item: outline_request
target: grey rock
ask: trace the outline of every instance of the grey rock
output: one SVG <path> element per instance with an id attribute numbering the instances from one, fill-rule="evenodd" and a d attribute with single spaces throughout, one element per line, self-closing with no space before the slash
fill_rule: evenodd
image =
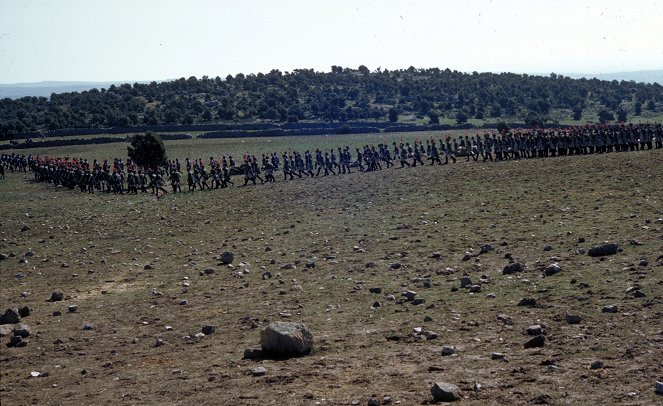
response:
<path id="1" fill-rule="evenodd" d="M 382 403 L 383 405 L 387 405 L 391 404 L 392 400 L 390 396 L 384 396 Z"/>
<path id="2" fill-rule="evenodd" d="M 370 398 L 367 403 L 368 406 L 380 406 L 380 404 L 381 404 L 379 400 L 375 398 Z"/>
<path id="3" fill-rule="evenodd" d="M 214 333 L 215 331 L 215 327 L 210 325 L 204 325 L 201 330 L 202 333 L 206 335 L 210 335 Z"/>
<path id="4" fill-rule="evenodd" d="M 11 326 L 5 325 L 0 325 L 0 337 L 8 336 L 8 335 L 12 334 L 13 330 Z"/>
<path id="5" fill-rule="evenodd" d="M 392 294 L 390 294 L 385 297 L 385 299 L 388 301 L 395 301 L 395 296 Z"/>
<path id="6" fill-rule="evenodd" d="M 506 274 L 511 274 L 520 272 L 524 271 L 525 267 L 522 263 L 515 262 L 505 266 L 503 269 L 503 274 L 508 275 Z"/>
<path id="7" fill-rule="evenodd" d="M 147 264 L 144 266 L 144 270 L 152 270 L 154 269 L 153 265 L 149 264 Z"/>
<path id="8" fill-rule="evenodd" d="M 450 346 L 443 346 L 441 353 L 442 356 L 450 356 L 454 354 L 455 352 L 455 351 L 454 347 Z"/>
<path id="9" fill-rule="evenodd" d="M 18 312 L 21 317 L 26 317 L 30 316 L 31 312 L 30 308 L 27 306 L 25 306 L 18 309 Z"/>
<path id="10" fill-rule="evenodd" d="M 234 253 L 228 251 L 224 251 L 220 256 L 220 262 L 225 265 L 230 264 L 234 261 L 235 257 Z"/>
<path id="11" fill-rule="evenodd" d="M 462 259 L 462 261 L 468 261 L 473 258 L 472 254 L 468 252 L 466 252 Z"/>
<path id="12" fill-rule="evenodd" d="M 542 325 L 532 325 L 527 328 L 527 334 L 535 336 L 543 334 L 543 330 L 541 326 Z"/>
<path id="13" fill-rule="evenodd" d="M 629 292 L 630 295 L 635 298 L 641 298 L 646 297 L 646 294 L 640 290 L 638 289 L 634 289 L 633 291 Z"/>
<path id="14" fill-rule="evenodd" d="M 262 279 L 265 280 L 272 278 L 272 273 L 268 271 L 266 271 L 262 273 Z"/>
<path id="15" fill-rule="evenodd" d="M 397 263 L 393 263 L 390 265 L 390 269 L 396 270 L 401 268 L 401 263 L 395 262 Z"/>
<path id="16" fill-rule="evenodd" d="M 373 288 L 369 288 L 369 292 L 375 294 L 381 294 L 382 292 L 382 288 L 378 287 L 371 287 Z"/>
<path id="17" fill-rule="evenodd" d="M 425 303 L 425 299 L 421 298 L 415 298 L 412 302 L 413 305 L 417 306 Z"/>
<path id="18" fill-rule="evenodd" d="M 68 306 L 68 311 L 71 313 L 77 312 L 78 308 L 77 305 L 73 304 Z"/>
<path id="19" fill-rule="evenodd" d="M 316 264 L 315 261 L 309 260 L 311 261 L 307 261 L 306 265 L 305 263 L 305 268 L 308 269 L 312 269 L 316 268 Z"/>
<path id="20" fill-rule="evenodd" d="M 615 305 L 607 305 L 602 308 L 602 312 L 605 313 L 617 313 L 618 311 L 618 307 Z"/>
<path id="21" fill-rule="evenodd" d="M 442 253 L 440 252 L 433 252 L 430 257 L 431 258 L 435 259 L 439 259 L 442 258 Z"/>
<path id="22" fill-rule="evenodd" d="M 53 311 L 52 315 L 56 317 L 59 316 L 63 315 L 62 314 L 61 311 L 56 311 L 58 310 L 54 311 Z"/>
<path id="23" fill-rule="evenodd" d="M 24 342 L 21 336 L 16 335 L 12 335 L 8 344 L 7 343 L 7 347 L 22 347 Z"/>
<path id="24" fill-rule="evenodd" d="M 9 258 L 9 255 L 2 253 L 0 253 L 0 261 L 3 261 Z"/>
<path id="25" fill-rule="evenodd" d="M 374 262 L 368 262 L 365 264 L 365 268 L 376 268 L 378 265 Z"/>
<path id="26" fill-rule="evenodd" d="M 459 388 L 455 385 L 450 383 L 442 382 L 435 382 L 431 389 L 431 393 L 435 401 L 445 402 L 449 402 L 456 401 L 461 399 L 461 392 Z"/>
<path id="27" fill-rule="evenodd" d="M 463 275 L 460 280 L 460 287 L 462 288 L 466 288 L 472 285 L 472 282 L 469 276 L 465 275 Z"/>
<path id="28" fill-rule="evenodd" d="M 92 323 L 85 323 L 83 327 L 84 330 L 93 330 L 94 327 Z"/>
<path id="29" fill-rule="evenodd" d="M 283 264 L 280 268 L 282 270 L 291 270 L 295 268 L 295 266 L 291 263 L 285 263 L 287 264 Z"/>
<path id="30" fill-rule="evenodd" d="M 590 367 L 593 371 L 594 370 L 603 368 L 604 364 L 603 361 L 599 360 L 595 361 L 590 365 Z"/>
<path id="31" fill-rule="evenodd" d="M 524 347 L 525 349 L 532 348 L 536 348 L 543 347 L 545 343 L 545 336 L 541 335 L 539 335 L 524 343 Z"/>
<path id="32" fill-rule="evenodd" d="M 562 269 L 558 263 L 553 263 L 546 267 L 543 272 L 545 276 L 551 276 L 561 272 Z"/>
<path id="33" fill-rule="evenodd" d="M 409 290 L 402 294 L 406 297 L 406 300 L 411 301 L 413 301 L 415 298 L 417 294 L 415 291 L 414 291 Z"/>
<path id="34" fill-rule="evenodd" d="M 49 301 L 53 302 L 62 301 L 64 300 L 64 293 L 60 291 L 54 291 L 51 296 L 49 300 Z"/>
<path id="35" fill-rule="evenodd" d="M 619 248 L 617 244 L 613 243 L 605 243 L 593 247 L 588 250 L 588 255 L 592 257 L 598 257 L 602 256 L 613 255 L 617 253 Z"/>
<path id="36" fill-rule="evenodd" d="M 553 249 L 552 245 L 548 244 L 545 244 L 543 250 L 546 251 L 551 251 Z"/>
<path id="37" fill-rule="evenodd" d="M 480 254 L 484 254 L 489 252 L 493 250 L 493 249 L 492 245 L 488 244 L 485 244 L 480 247 Z"/>
<path id="38" fill-rule="evenodd" d="M 427 316 L 424 317 L 424 322 L 432 322 L 433 320 L 433 318 L 432 317 L 427 315 Z"/>
<path id="39" fill-rule="evenodd" d="M 498 320 L 502 321 L 505 325 L 512 325 L 513 323 L 511 317 L 505 314 L 499 314 L 496 316 Z"/>
<path id="40" fill-rule="evenodd" d="M 204 274 L 206 275 L 210 275 L 215 273 L 215 269 L 213 268 L 205 268 L 203 271 Z"/>
<path id="41" fill-rule="evenodd" d="M 644 259 L 643 259 L 639 261 L 639 266 L 644 267 L 648 266 L 648 261 Z"/>
<path id="42" fill-rule="evenodd" d="M 29 231 L 30 229 L 30 227 L 26 225 L 24 225 L 23 227 L 22 225 L 21 232 Z"/>
<path id="43" fill-rule="evenodd" d="M 381 302 L 377 301 L 375 301 L 372 305 L 371 307 L 375 309 L 382 307 L 382 306 Z"/>
<path id="44" fill-rule="evenodd" d="M 266 374 L 267 373 L 267 369 L 263 367 L 257 367 L 250 370 L 250 371 L 253 376 L 262 376 Z"/>
<path id="45" fill-rule="evenodd" d="M 268 327 L 261 331 L 261 344 L 263 351 L 270 354 L 288 356 L 301 356 L 310 353 L 313 345 L 313 336 L 309 329 L 304 324 L 288 322 L 277 322 L 269 323 Z"/>
<path id="46" fill-rule="evenodd" d="M 663 394 L 663 382 L 659 381 L 656 381 L 655 388 L 655 392 L 658 394 Z"/>
<path id="47" fill-rule="evenodd" d="M 5 311 L 0 317 L 0 325 L 5 324 L 14 324 L 19 322 L 21 318 L 18 309 L 14 308 L 10 308 Z"/>
<path id="48" fill-rule="evenodd" d="M 470 287 L 469 289 L 470 293 L 479 293 L 481 290 L 481 285 L 476 284 L 471 286 Z"/>
<path id="49" fill-rule="evenodd" d="M 581 316 L 575 315 L 567 314 L 565 318 L 566 322 L 569 324 L 579 324 L 582 320 Z"/>
<path id="50" fill-rule="evenodd" d="M 154 345 L 155 347 L 159 347 L 164 345 L 166 344 L 164 340 L 160 338 L 158 338 L 157 340 L 156 338 Z"/>

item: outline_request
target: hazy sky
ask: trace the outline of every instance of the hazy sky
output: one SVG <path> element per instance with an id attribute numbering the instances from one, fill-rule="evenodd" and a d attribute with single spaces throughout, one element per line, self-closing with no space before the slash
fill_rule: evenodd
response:
<path id="1" fill-rule="evenodd" d="M 438 67 L 463 71 L 599 73 L 663 68 L 663 1 L 585 0 L 572 1 L 516 0 L 419 0 L 415 1 L 313 0 L 220 0 L 216 1 L 120 0 L 0 0 L 0 83 L 30 82 L 52 80 L 108 81 L 115 80 L 154 80 L 204 75 L 224 77 L 228 74 L 266 72 L 275 68 L 286 72 L 300 67 L 329 72 L 331 65 L 355 68 L 362 64 L 373 70 L 377 68 Z"/>

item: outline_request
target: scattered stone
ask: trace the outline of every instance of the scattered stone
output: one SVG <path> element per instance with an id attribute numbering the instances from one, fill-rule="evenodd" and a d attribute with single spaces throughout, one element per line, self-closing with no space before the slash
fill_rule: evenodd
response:
<path id="1" fill-rule="evenodd" d="M 22 225 L 21 232 L 29 231 L 30 229 L 30 227 L 26 225 L 24 225 L 23 227 Z"/>
<path id="2" fill-rule="evenodd" d="M 505 314 L 498 314 L 497 317 L 497 319 L 501 321 L 506 325 L 512 325 L 513 323 L 511 317 Z"/>
<path id="3" fill-rule="evenodd" d="M 545 343 L 545 336 L 541 335 L 539 335 L 524 343 L 524 347 L 525 349 L 532 348 L 536 348 L 543 347 Z"/>
<path id="4" fill-rule="evenodd" d="M 536 305 L 536 300 L 535 298 L 527 297 L 525 298 L 523 298 L 519 301 L 518 306 L 532 307 Z"/>
<path id="5" fill-rule="evenodd" d="M 263 353 L 262 349 L 256 348 L 248 348 L 244 350 L 243 357 L 245 359 L 258 359 L 263 357 Z"/>
<path id="6" fill-rule="evenodd" d="M 402 294 L 405 296 L 407 301 L 413 301 L 415 298 L 417 294 L 415 291 L 413 291 L 409 290 Z"/>
<path id="7" fill-rule="evenodd" d="M 371 287 L 373 288 L 369 288 L 369 292 L 375 294 L 381 294 L 382 292 L 382 288 L 378 287 Z"/>
<path id="8" fill-rule="evenodd" d="M 215 269 L 213 268 L 207 268 L 203 270 L 203 273 L 206 275 L 210 275 L 215 273 Z"/>
<path id="9" fill-rule="evenodd" d="M 470 287 L 469 289 L 470 293 L 479 293 L 481 290 L 481 285 L 476 284 L 471 286 Z"/>
<path id="10" fill-rule="evenodd" d="M 21 336 L 16 335 L 12 335 L 8 344 L 7 343 L 7 347 L 23 347 L 26 345 L 26 341 L 23 340 Z"/>
<path id="11" fill-rule="evenodd" d="M 462 259 L 462 261 L 469 261 L 473 257 L 471 253 L 467 252 L 466 252 Z"/>
<path id="12" fill-rule="evenodd" d="M 493 249 L 492 245 L 488 244 L 485 244 L 480 247 L 480 254 L 484 254 L 489 252 L 493 250 Z"/>
<path id="13" fill-rule="evenodd" d="M 267 373 L 267 369 L 263 367 L 257 367 L 250 370 L 250 371 L 253 376 L 262 376 L 266 374 Z"/>
<path id="14" fill-rule="evenodd" d="M 18 309 L 12 308 L 5 310 L 5 313 L 0 316 L 0 325 L 5 324 L 15 324 L 19 322 L 21 317 L 20 313 L 19 313 Z"/>
<path id="15" fill-rule="evenodd" d="M 492 354 L 491 352 L 491 359 L 494 360 L 499 360 L 504 361 L 505 359 L 505 355 L 502 353 L 497 352 L 493 352 Z"/>
<path id="16" fill-rule="evenodd" d="M 56 292 L 52 292 L 52 294 L 49 300 L 51 302 L 63 301 L 64 299 L 64 293 L 60 291 L 54 291 Z"/>
<path id="17" fill-rule="evenodd" d="M 639 261 L 639 266 L 644 267 L 648 266 L 648 261 L 644 259 L 643 259 Z"/>
<path id="18" fill-rule="evenodd" d="M 92 323 L 85 323 L 83 327 L 84 330 L 93 330 L 94 327 Z"/>
<path id="19" fill-rule="evenodd" d="M 424 317 L 424 322 L 432 322 L 433 320 L 433 318 L 432 317 L 427 315 L 427 316 Z"/>
<path id="20" fill-rule="evenodd" d="M 0 253 L 0 261 L 3 261 L 9 258 L 9 255 L 2 253 Z"/>
<path id="21" fill-rule="evenodd" d="M 557 263 L 553 263 L 546 267 L 543 272 L 545 276 L 551 276 L 558 273 L 562 270 L 559 264 Z"/>
<path id="22" fill-rule="evenodd" d="M 511 274 L 520 272 L 524 271 L 525 267 L 522 263 L 515 262 L 507 265 L 503 268 L 503 274 L 508 275 L 506 274 Z"/>
<path id="23" fill-rule="evenodd" d="M 374 398 L 370 398 L 367 403 L 368 406 L 380 406 L 380 401 L 378 399 Z"/>
<path id="24" fill-rule="evenodd" d="M 658 394 L 663 394 L 663 382 L 659 381 L 656 381 L 655 388 L 655 392 Z"/>
<path id="25" fill-rule="evenodd" d="M 155 347 L 159 347 L 165 345 L 165 341 L 163 339 L 159 338 L 157 340 L 156 338 L 154 345 Z"/>
<path id="26" fill-rule="evenodd" d="M 383 305 L 378 301 L 375 301 L 372 305 L 371 307 L 375 309 L 379 308 Z"/>
<path id="27" fill-rule="evenodd" d="M 204 325 L 201 330 L 201 332 L 205 335 L 210 335 L 214 333 L 215 331 L 215 327 L 213 326 L 208 325 Z"/>
<path id="28" fill-rule="evenodd" d="M 399 263 L 398 262 L 390 264 L 390 269 L 395 270 L 400 269 L 402 265 Z"/>
<path id="29" fill-rule="evenodd" d="M 585 241 L 585 238 L 581 237 L 579 237 L 577 241 L 579 242 L 577 243 L 585 243 L 586 239 Z"/>
<path id="30" fill-rule="evenodd" d="M 388 301 L 395 301 L 395 296 L 392 294 L 390 294 L 385 297 L 385 299 Z"/>
<path id="31" fill-rule="evenodd" d="M 617 313 L 618 311 L 618 307 L 615 305 L 607 305 L 602 308 L 602 312 L 605 313 Z"/>
<path id="32" fill-rule="evenodd" d="M 579 324 L 582 320 L 581 316 L 575 315 L 567 314 L 565 318 L 566 322 L 569 324 Z"/>
<path id="33" fill-rule="evenodd" d="M 391 397 L 387 396 L 384 396 L 383 401 L 382 399 L 382 403 L 383 405 L 387 405 L 391 404 L 392 400 Z"/>
<path id="34" fill-rule="evenodd" d="M 290 356 L 300 356 L 308 354 L 311 351 L 313 343 L 313 336 L 309 329 L 303 324 L 288 322 L 277 322 L 269 323 L 268 327 L 261 331 L 261 344 L 263 351 L 270 354 Z"/>
<path id="35" fill-rule="evenodd" d="M 13 333 L 13 328 L 7 325 L 0 325 L 0 337 L 8 336 L 9 335 Z"/>
<path id="36" fill-rule="evenodd" d="M 551 246 L 553 245 L 548 244 L 544 245 L 544 246 L 543 250 L 547 252 L 548 251 L 552 251 L 553 247 Z"/>
<path id="37" fill-rule="evenodd" d="M 450 356 L 454 354 L 455 352 L 455 351 L 454 347 L 450 346 L 443 346 L 441 353 L 442 356 Z"/>
<path id="38" fill-rule="evenodd" d="M 430 257 L 430 258 L 435 259 L 441 259 L 442 257 L 442 253 L 440 252 L 433 252 Z"/>
<path id="39" fill-rule="evenodd" d="M 492 299 L 496 298 L 496 294 L 494 293 L 488 293 L 486 296 L 486 298 Z"/>
<path id="40" fill-rule="evenodd" d="M 378 265 L 374 262 L 369 262 L 365 264 L 365 268 L 376 268 Z"/>
<path id="41" fill-rule="evenodd" d="M 18 309 L 18 312 L 21 317 L 26 317 L 30 316 L 31 312 L 30 308 L 27 306 L 25 306 Z"/>
<path id="42" fill-rule="evenodd" d="M 425 299 L 421 298 L 415 298 L 412 302 L 413 305 L 418 306 L 416 305 L 421 305 L 425 303 Z"/>
<path id="43" fill-rule="evenodd" d="M 527 334 L 535 336 L 543 334 L 543 330 L 541 326 L 542 325 L 532 325 L 527 328 Z"/>
<path id="44" fill-rule="evenodd" d="M 463 275 L 460 280 L 460 287 L 462 288 L 466 288 L 472 285 L 472 282 L 469 276 L 467 275 Z"/>
<path id="45" fill-rule="evenodd" d="M 605 243 L 593 247 L 588 250 L 588 255 L 592 257 L 598 257 L 602 256 L 613 255 L 618 252 L 618 245 L 614 243 Z"/>
<path id="46" fill-rule="evenodd" d="M 268 271 L 266 271 L 262 273 L 262 279 L 265 280 L 272 278 L 272 273 Z"/>
<path id="47" fill-rule="evenodd" d="M 456 385 L 444 382 L 435 382 L 431 389 L 431 393 L 435 401 L 448 402 L 456 401 L 461 399 L 461 394 L 460 389 Z"/>
<path id="48" fill-rule="evenodd" d="M 78 309 L 77 305 L 73 304 L 68 306 L 68 311 L 71 313 L 73 313 L 77 311 Z"/>
<path id="49" fill-rule="evenodd" d="M 306 265 L 305 263 L 305 268 L 310 269 L 316 268 L 316 263 L 314 261 L 310 260 L 311 261 L 307 261 Z"/>
<path id="50" fill-rule="evenodd" d="M 151 264 L 147 264 L 144 266 L 144 270 L 153 270 L 154 268 Z"/>
<path id="51" fill-rule="evenodd" d="M 295 266 L 291 263 L 285 263 L 287 264 L 283 264 L 280 268 L 282 270 L 291 270 L 295 268 Z"/>
<path id="52" fill-rule="evenodd" d="M 59 316 L 61 316 L 61 311 L 53 311 L 52 315 L 56 317 Z"/>
<path id="53" fill-rule="evenodd" d="M 232 264 L 233 260 L 234 262 L 235 257 L 234 253 L 227 251 L 226 251 L 222 253 L 220 257 L 220 262 L 224 265 Z"/>
<path id="54" fill-rule="evenodd" d="M 603 361 L 599 360 L 596 361 L 595 361 L 591 364 L 590 368 L 593 370 L 599 369 L 603 368 L 604 364 Z"/>
<path id="55" fill-rule="evenodd" d="M 31 332 L 30 327 L 24 324 L 19 324 L 13 328 L 13 334 L 17 336 L 19 336 L 23 338 L 30 336 Z"/>

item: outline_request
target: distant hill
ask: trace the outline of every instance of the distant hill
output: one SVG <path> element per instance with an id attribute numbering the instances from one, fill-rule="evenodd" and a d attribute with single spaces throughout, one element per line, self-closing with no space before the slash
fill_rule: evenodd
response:
<path id="1" fill-rule="evenodd" d="M 15 99 L 28 96 L 33 97 L 49 97 L 53 93 L 79 92 L 89 90 L 95 88 L 100 89 L 109 87 L 113 84 L 117 86 L 123 83 L 136 83 L 135 81 L 92 82 L 78 81 L 45 81 L 41 82 L 6 84 L 0 84 L 0 99 L 5 98 Z M 137 83 L 149 83 L 149 81 L 138 81 Z"/>
<path id="2" fill-rule="evenodd" d="M 565 76 L 578 79 L 581 78 L 585 78 L 589 79 L 593 78 L 610 81 L 614 80 L 621 81 L 631 81 L 647 83 L 657 83 L 663 85 L 663 70 L 647 70 L 645 71 L 619 72 L 615 73 L 585 74 L 565 74 Z"/>
<path id="3" fill-rule="evenodd" d="M 282 72 L 275 69 L 267 73 L 229 75 L 225 77 L 182 78 L 170 81 L 103 86 L 99 83 L 94 84 L 96 89 L 59 94 L 50 85 L 51 98 L 0 99 L 0 137 L 9 137 L 13 134 L 44 130 L 175 125 L 242 123 L 287 123 L 300 127 L 311 123 L 384 122 L 394 123 L 463 125 L 467 123 L 482 125 L 488 120 L 495 124 L 499 120 L 536 126 L 551 123 L 581 124 L 589 122 L 655 118 L 663 106 L 663 90 L 662 85 L 640 82 L 574 79 L 568 76 L 552 74 L 542 76 L 510 73 L 466 73 L 441 68 L 385 70 L 371 71 L 363 65 L 356 69 L 332 65 L 331 72 L 317 72 L 312 69 L 296 69 L 291 72 Z M 68 86 L 90 86 L 91 84 L 72 83 Z"/>

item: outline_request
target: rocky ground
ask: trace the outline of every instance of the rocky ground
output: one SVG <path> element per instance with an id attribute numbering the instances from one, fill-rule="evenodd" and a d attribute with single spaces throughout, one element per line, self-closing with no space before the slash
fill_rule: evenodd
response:
<path id="1" fill-rule="evenodd" d="M 656 381 L 663 380 L 663 165 L 662 151 L 481 164 L 460 162 L 455 165 L 395 170 L 166 197 L 87 195 L 28 182 L 29 177 L 10 173 L 0 184 L 0 306 L 4 317 L 0 339 L 0 397 L 3 405 L 44 404 L 307 404 L 330 405 L 429 404 L 450 385 L 462 404 L 661 404 L 663 397 L 655 393 Z M 313 348 L 307 355 L 296 357 L 244 354 L 247 349 L 260 348 L 261 331 L 272 321 L 303 322 L 313 334 Z M 617 245 L 589 250 L 607 242 Z"/>

